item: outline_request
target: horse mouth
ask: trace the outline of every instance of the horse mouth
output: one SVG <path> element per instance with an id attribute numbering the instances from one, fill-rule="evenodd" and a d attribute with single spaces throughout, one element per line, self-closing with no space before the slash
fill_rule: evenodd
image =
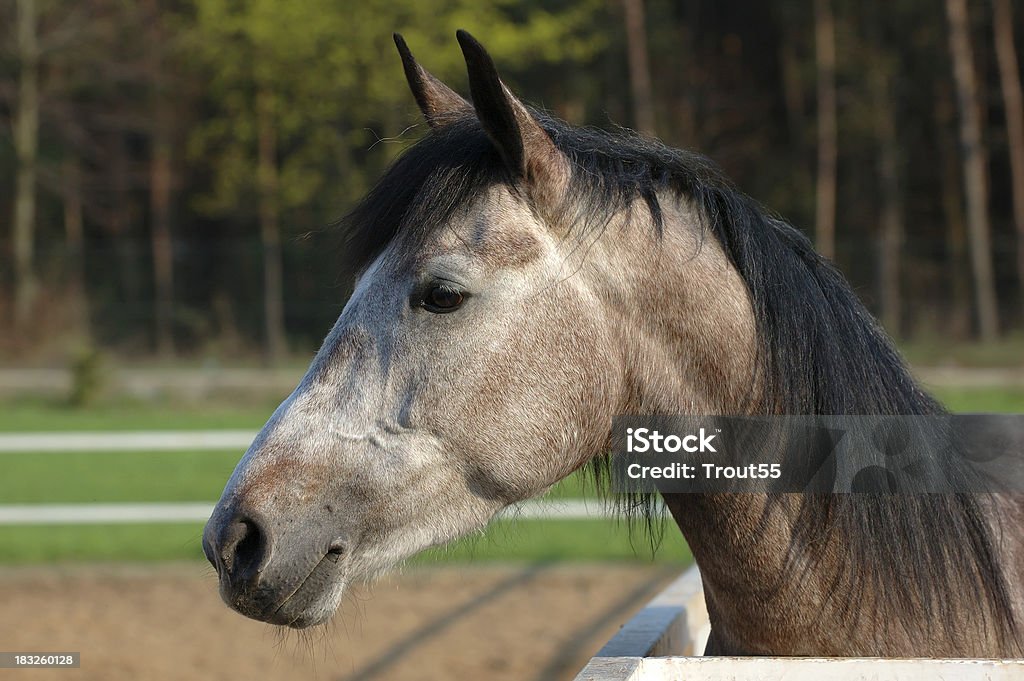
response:
<path id="1" fill-rule="evenodd" d="M 344 583 L 340 573 L 341 562 L 336 554 L 326 553 L 297 585 L 289 589 L 283 596 L 270 584 L 264 581 L 229 598 L 225 594 L 225 600 L 232 609 L 250 618 L 270 624 L 297 629 L 303 629 L 322 624 L 329 620 L 335 612 Z M 270 606 L 256 607 L 258 602 L 270 600 Z"/>

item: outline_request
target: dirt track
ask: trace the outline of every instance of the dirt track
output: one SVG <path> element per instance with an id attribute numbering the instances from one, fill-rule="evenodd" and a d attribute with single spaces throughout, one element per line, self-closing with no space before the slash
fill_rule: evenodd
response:
<path id="1" fill-rule="evenodd" d="M 24 568 L 0 570 L 0 651 L 82 651 L 81 670 L 0 671 L 0 678 L 35 679 L 234 679 L 403 680 L 515 679 L 520 680 L 571 679 L 593 652 L 637 609 L 674 575 L 664 567 L 575 565 L 500 567 L 454 567 L 409 570 L 352 595 L 331 627 L 282 637 L 274 628 L 242 618 L 221 605 L 212 572 L 198 564 L 151 567 Z"/>

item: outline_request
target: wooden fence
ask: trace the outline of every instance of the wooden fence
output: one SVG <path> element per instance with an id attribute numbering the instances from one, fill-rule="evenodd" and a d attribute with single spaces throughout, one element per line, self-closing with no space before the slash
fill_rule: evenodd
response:
<path id="1" fill-rule="evenodd" d="M 576 681 L 733 681 L 748 679 L 763 681 L 786 680 L 849 681 L 862 679 L 876 681 L 930 681 L 934 680 L 965 681 L 1021 681 L 1024 677 L 1024 660 L 840 658 L 784 658 L 702 657 L 710 628 L 698 569 L 693 567 L 680 576 L 625 625 L 590 661 L 576 677 Z"/>

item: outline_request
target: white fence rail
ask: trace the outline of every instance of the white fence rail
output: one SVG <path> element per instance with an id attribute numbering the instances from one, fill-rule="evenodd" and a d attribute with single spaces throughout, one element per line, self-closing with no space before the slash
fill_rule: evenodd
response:
<path id="1" fill-rule="evenodd" d="M 777 681 L 1020 681 L 1024 676 L 1024 662 L 1016 660 L 898 659 L 868 658 L 792 658 L 663 657 L 659 658 L 605 658 L 600 667 L 587 667 L 576 680 L 601 681 L 736 681 L 742 680 Z"/>
<path id="2" fill-rule="evenodd" d="M 60 432 L 56 433 L 44 432 L 0 433 L 0 453 L 10 454 L 31 453 L 109 452 L 131 451 L 136 452 L 204 450 L 247 450 L 258 432 L 249 430 L 204 430 L 195 431 Z"/>
<path id="3" fill-rule="evenodd" d="M 214 504 L 210 502 L 180 502 L 150 503 L 141 503 L 0 504 L 0 525 L 79 525 L 102 524 L 147 524 L 205 522 L 211 514 Z M 612 511 L 600 502 L 580 500 L 552 500 L 527 502 L 503 512 L 501 517 L 525 520 L 578 520 L 601 519 L 611 517 Z"/>
<path id="4" fill-rule="evenodd" d="M 1024 678 L 1024 660 L 833 658 L 701 657 L 710 627 L 698 570 L 694 566 L 672 583 L 633 618 L 605 645 L 577 676 L 575 681 L 733 681 L 751 679 L 762 681 L 847 681 L 860 680 L 883 681 L 1019 681 Z"/>

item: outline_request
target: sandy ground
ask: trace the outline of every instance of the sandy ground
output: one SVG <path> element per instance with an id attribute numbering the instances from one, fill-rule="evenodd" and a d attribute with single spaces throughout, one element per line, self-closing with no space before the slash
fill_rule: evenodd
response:
<path id="1" fill-rule="evenodd" d="M 0 571 L 0 651 L 81 651 L 81 670 L 0 670 L 0 679 L 225 679 L 408 680 L 510 679 L 523 680 L 570 679 L 631 614 L 670 580 L 676 571 L 664 567 L 584 565 L 530 566 L 468 566 L 410 570 L 353 594 L 331 626 L 302 635 L 288 634 L 230 612 L 218 599 L 213 572 L 199 564 L 147 567 L 8 568 Z"/>

